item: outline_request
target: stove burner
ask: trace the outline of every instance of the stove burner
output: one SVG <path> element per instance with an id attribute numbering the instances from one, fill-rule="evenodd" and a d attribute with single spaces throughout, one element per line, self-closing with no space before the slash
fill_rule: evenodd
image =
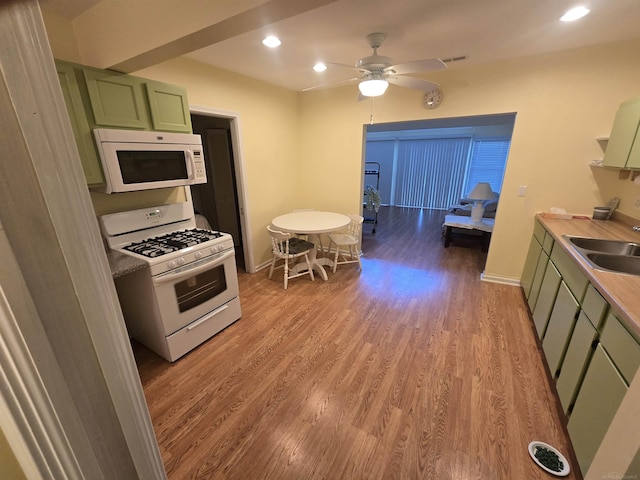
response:
<path id="1" fill-rule="evenodd" d="M 223 236 L 220 232 L 198 229 L 192 229 L 190 230 L 178 231 L 132 243 L 122 248 L 137 254 L 152 258 L 157 257 L 203 243 Z"/>

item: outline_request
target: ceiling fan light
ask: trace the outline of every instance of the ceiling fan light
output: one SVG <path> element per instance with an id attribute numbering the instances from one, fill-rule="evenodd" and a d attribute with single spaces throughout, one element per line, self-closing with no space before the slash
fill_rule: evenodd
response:
<path id="1" fill-rule="evenodd" d="M 388 82 L 386 80 L 378 79 L 370 79 L 359 82 L 359 90 L 363 96 L 371 97 L 380 96 L 384 94 L 388 86 Z"/>

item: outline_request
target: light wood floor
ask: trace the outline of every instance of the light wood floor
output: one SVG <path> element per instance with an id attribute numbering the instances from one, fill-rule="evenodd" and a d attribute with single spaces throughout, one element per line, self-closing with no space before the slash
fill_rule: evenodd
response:
<path id="1" fill-rule="evenodd" d="M 134 349 L 161 453 L 170 479 L 296 479 L 500 479 L 511 480 L 552 478 L 533 463 L 526 449 L 531 440 L 541 440 L 557 447 L 568 456 L 572 455 L 520 288 L 479 281 L 486 257 L 479 249 L 454 243 L 444 250 L 440 228 L 445 213 L 384 207 L 374 236 L 369 223 L 364 226 L 362 273 L 353 265 L 340 266 L 327 282 L 300 277 L 291 281 L 287 291 L 283 290 L 281 276 L 268 280 L 267 271 L 239 276 L 243 316 L 240 320 L 172 365 L 137 345 Z M 572 464 L 570 479 L 580 478 Z"/>

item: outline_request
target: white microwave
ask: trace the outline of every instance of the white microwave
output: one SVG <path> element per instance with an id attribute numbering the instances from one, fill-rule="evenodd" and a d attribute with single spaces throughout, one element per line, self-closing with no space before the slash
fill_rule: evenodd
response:
<path id="1" fill-rule="evenodd" d="M 92 190 L 104 193 L 115 193 L 183 186 L 203 183 L 207 181 L 201 137 L 195 134 L 173 133 L 97 128 L 93 131 L 105 179 L 105 185 L 92 187 Z"/>

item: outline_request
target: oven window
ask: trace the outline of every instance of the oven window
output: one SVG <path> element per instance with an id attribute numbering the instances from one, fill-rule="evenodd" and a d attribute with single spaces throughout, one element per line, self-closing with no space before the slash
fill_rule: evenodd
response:
<path id="1" fill-rule="evenodd" d="M 128 151 L 118 150 L 117 155 L 121 173 L 124 184 L 132 184 L 161 181 L 184 179 L 188 179 L 187 164 L 184 151 Z"/>
<path id="2" fill-rule="evenodd" d="M 179 310 L 181 313 L 198 306 L 210 300 L 225 291 L 227 288 L 224 269 L 224 265 L 220 265 L 204 272 L 193 276 L 176 284 L 175 289 Z"/>

